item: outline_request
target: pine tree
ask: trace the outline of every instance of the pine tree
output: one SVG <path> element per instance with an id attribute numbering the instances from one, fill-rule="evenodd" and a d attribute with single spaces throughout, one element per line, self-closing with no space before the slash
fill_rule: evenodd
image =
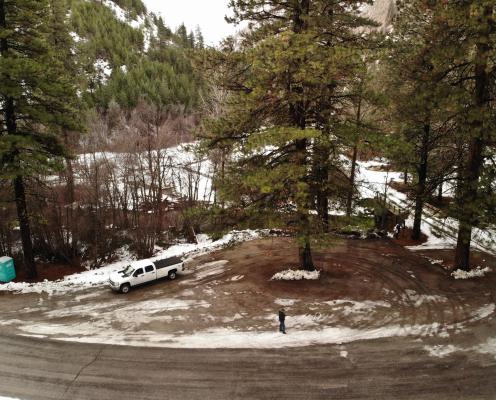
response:
<path id="1" fill-rule="evenodd" d="M 199 25 L 198 27 L 197 25 L 194 35 L 196 39 L 195 46 L 195 47 L 199 49 L 203 49 L 205 45 L 204 42 L 204 38 Z"/>
<path id="2" fill-rule="evenodd" d="M 195 48 L 195 45 L 196 41 L 195 36 L 193 31 L 190 31 L 189 35 L 188 33 L 188 46 L 186 47 L 193 49 Z"/>
<path id="3" fill-rule="evenodd" d="M 0 96 L 4 106 L 0 142 L 1 179 L 11 179 L 13 184 L 27 276 L 33 279 L 37 274 L 32 242 L 26 190 L 26 178 L 50 171 L 60 166 L 60 157 L 65 154 L 59 135 L 62 128 L 74 127 L 72 103 L 76 92 L 70 83 L 58 58 L 54 54 L 55 50 L 50 43 L 50 24 L 53 9 L 49 0 L 18 0 L 14 1 L 0 0 Z"/>
<path id="4" fill-rule="evenodd" d="M 183 22 L 177 29 L 176 31 L 176 35 L 177 39 L 176 40 L 179 45 L 184 48 L 188 48 L 189 46 L 188 32 L 187 31 L 186 27 Z"/>
<path id="5" fill-rule="evenodd" d="M 470 269 L 470 246 L 473 227 L 477 225 L 487 205 L 482 186 L 485 167 L 485 160 L 490 154 L 490 146 L 494 144 L 495 132 L 493 95 L 495 87 L 495 67 L 493 54 L 496 50 L 495 6 L 494 1 L 481 0 L 470 2 L 448 3 L 446 7 L 447 28 L 452 33 L 460 34 L 463 39 L 451 42 L 452 50 L 458 57 L 451 67 L 459 71 L 455 84 L 461 86 L 471 94 L 471 98 L 468 104 L 463 104 L 461 127 L 466 133 L 465 140 L 467 151 L 464 159 L 460 166 L 457 195 L 459 226 L 455 259 L 455 268 L 466 270 Z"/>
<path id="6" fill-rule="evenodd" d="M 227 114 L 218 120 L 212 144 L 223 144 L 230 140 L 242 156 L 230 166 L 228 184 L 223 185 L 222 195 L 232 203 L 239 205 L 251 217 L 285 225 L 295 230 L 299 244 L 300 266 L 305 269 L 313 269 L 310 239 L 313 230 L 321 224 L 313 219 L 311 212 L 317 203 L 326 218 L 329 181 L 329 162 L 333 126 L 340 120 L 336 113 L 343 108 L 344 90 L 359 61 L 355 47 L 366 43 L 365 36 L 355 28 L 371 23 L 357 14 L 362 2 L 333 2 L 304 0 L 296 1 L 234 1 L 230 3 L 234 13 L 233 22 L 249 21 L 253 28 L 247 33 L 239 51 L 234 42 L 227 42 L 224 54 L 220 55 L 225 73 L 223 77 L 225 87 L 235 92 L 229 101 Z"/>
<path id="7" fill-rule="evenodd" d="M 445 177 L 447 171 L 451 171 L 450 165 L 444 165 L 443 168 L 430 169 L 434 156 L 438 156 L 440 148 L 449 148 L 449 134 L 453 127 L 454 112 L 451 102 L 451 88 L 442 79 L 446 74 L 448 63 L 443 63 L 444 56 L 443 31 L 437 23 L 442 7 L 427 4 L 422 0 L 409 0 L 398 4 L 398 13 L 391 36 L 391 51 L 387 53 L 385 60 L 388 79 L 388 94 L 390 101 L 394 128 L 399 136 L 395 137 L 396 143 L 389 142 L 389 153 L 399 166 L 415 172 L 416 177 L 414 223 L 411 237 L 415 240 L 420 240 L 422 216 L 424 205 L 434 189 Z"/>

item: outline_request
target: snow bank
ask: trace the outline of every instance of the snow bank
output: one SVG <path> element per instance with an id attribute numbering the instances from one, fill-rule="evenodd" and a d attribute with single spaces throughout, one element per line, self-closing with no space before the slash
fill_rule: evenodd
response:
<path id="1" fill-rule="evenodd" d="M 131 258 L 125 258 L 117 262 L 108 265 L 99 269 L 66 276 L 65 278 L 55 281 L 45 281 L 36 283 L 18 282 L 12 282 L 4 284 L 0 284 L 0 291 L 9 291 L 19 293 L 45 293 L 52 294 L 84 289 L 105 285 L 108 281 L 110 273 L 117 271 L 123 268 L 133 261 Z M 187 257 L 197 256 L 235 243 L 252 240 L 260 237 L 266 231 L 260 231 L 246 230 L 244 231 L 233 231 L 227 234 L 222 238 L 216 241 L 206 240 L 202 241 L 197 244 L 181 244 L 175 245 L 165 250 L 160 251 L 157 255 L 149 259 L 152 261 L 163 258 L 177 256 L 186 258 Z"/>
<path id="2" fill-rule="evenodd" d="M 67 337 L 51 337 L 56 340 L 76 342 L 138 346 L 177 348 L 202 348 L 206 349 L 229 348 L 235 349 L 244 348 L 279 348 L 298 347 L 314 345 L 351 343 L 355 341 L 394 337 L 419 336 L 433 336 L 441 329 L 438 323 L 426 325 L 391 325 L 369 329 L 356 329 L 339 326 L 327 326 L 320 329 L 302 329 L 288 330 L 288 335 L 282 335 L 275 329 L 271 331 L 241 331 L 230 328 L 220 327 L 199 331 L 192 334 L 183 334 L 179 335 L 142 332 L 126 332 L 110 329 L 98 331 L 93 331 L 91 335 L 86 335 Z M 38 325 L 30 327 L 34 334 L 44 334 L 43 326 Z M 74 335 L 81 327 L 65 325 L 64 328 L 71 330 Z M 48 331 L 52 333 L 61 328 L 59 324 L 48 327 Z M 59 331 L 62 334 L 68 334 L 66 330 Z"/>
<path id="3" fill-rule="evenodd" d="M 451 273 L 451 276 L 455 278 L 456 279 L 468 279 L 476 277 L 481 277 L 486 276 L 484 275 L 492 270 L 488 267 L 483 268 L 479 266 L 476 267 L 476 268 L 469 271 L 466 271 L 458 269 Z"/>
<path id="4" fill-rule="evenodd" d="M 279 272 L 272 276 L 271 280 L 300 280 L 304 279 L 309 280 L 315 280 L 319 279 L 320 275 L 320 271 L 316 270 L 315 271 L 297 270 L 288 269 L 283 271 Z"/>

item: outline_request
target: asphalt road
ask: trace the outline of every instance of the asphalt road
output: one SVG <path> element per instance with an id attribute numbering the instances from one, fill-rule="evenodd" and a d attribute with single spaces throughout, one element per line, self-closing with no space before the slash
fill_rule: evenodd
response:
<path id="1" fill-rule="evenodd" d="M 120 399 L 182 399 L 216 399 L 406 399 L 496 399 L 496 361 L 494 357 L 473 353 L 455 353 L 443 358 L 433 358 L 428 356 L 418 341 L 404 338 L 358 342 L 342 345 L 273 350 L 212 350 L 145 348 L 60 342 L 15 336 L 0 336 L 0 395 L 28 400 L 41 399 Z M 347 351 L 346 358 L 342 356 L 342 351 Z"/>

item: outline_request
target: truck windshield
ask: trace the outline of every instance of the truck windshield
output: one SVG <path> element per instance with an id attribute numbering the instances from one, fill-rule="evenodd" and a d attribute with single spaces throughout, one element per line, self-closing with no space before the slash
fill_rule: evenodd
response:
<path id="1" fill-rule="evenodd" d="M 122 271 L 124 276 L 125 277 L 129 277 L 134 272 L 134 268 L 130 265 L 129 265 Z"/>

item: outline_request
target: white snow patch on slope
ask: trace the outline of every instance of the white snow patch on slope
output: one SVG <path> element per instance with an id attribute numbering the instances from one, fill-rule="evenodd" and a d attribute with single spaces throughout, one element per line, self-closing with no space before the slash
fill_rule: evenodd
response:
<path id="1" fill-rule="evenodd" d="M 169 182 L 173 191 L 170 196 L 165 196 L 165 198 L 174 200 L 181 197 L 188 197 L 193 196 L 195 200 L 210 202 L 213 200 L 214 193 L 212 185 L 212 181 L 214 173 L 214 167 L 211 161 L 207 158 L 201 157 L 197 154 L 196 150 L 198 142 L 193 143 L 183 144 L 170 148 L 155 150 L 151 151 L 151 155 L 154 160 L 159 160 L 165 174 L 164 178 Z M 80 154 L 76 162 L 84 166 L 89 166 L 97 162 L 104 161 L 108 162 L 116 166 L 117 172 L 118 187 L 123 186 L 126 173 L 126 165 L 133 163 L 140 163 L 142 158 L 149 157 L 143 153 L 124 153 L 102 152 Z M 144 178 L 148 181 L 151 178 L 145 174 Z"/>
<path id="2" fill-rule="evenodd" d="M 112 69 L 108 61 L 100 58 L 96 60 L 94 64 L 95 70 L 99 78 L 102 83 L 106 82 L 111 75 L 112 73 Z"/>
<path id="3" fill-rule="evenodd" d="M 144 23 L 144 19 L 142 16 L 138 16 L 137 19 L 131 19 L 128 12 L 127 12 L 117 4 L 115 2 L 108 0 L 103 0 L 103 4 L 111 10 L 118 20 L 129 25 L 135 29 L 139 29 Z"/>
<path id="4" fill-rule="evenodd" d="M 288 269 L 277 273 L 272 276 L 271 280 L 304 280 L 302 279 L 311 280 L 315 280 L 319 279 L 320 275 L 320 271 L 316 270 L 312 271 Z"/>

